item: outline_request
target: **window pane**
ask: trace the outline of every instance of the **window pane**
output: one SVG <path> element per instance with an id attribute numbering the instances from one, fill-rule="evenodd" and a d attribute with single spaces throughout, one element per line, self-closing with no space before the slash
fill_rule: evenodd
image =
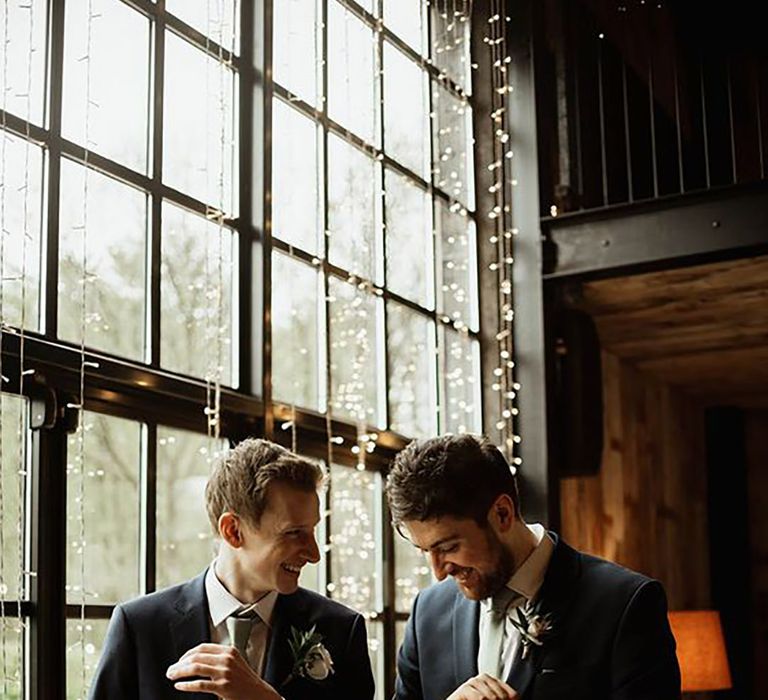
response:
<path id="1" fill-rule="evenodd" d="M 390 301 L 387 306 L 389 385 L 390 428 L 402 434 L 409 436 L 430 436 L 436 433 L 436 382 L 434 362 L 435 353 L 434 324 L 429 318 L 400 304 Z"/>
<path id="2" fill-rule="evenodd" d="M 384 0 L 383 16 L 385 25 L 403 40 L 421 54 L 423 45 L 422 36 L 423 29 L 422 14 L 423 0 Z"/>
<path id="3" fill-rule="evenodd" d="M 28 532 L 25 524 L 27 515 L 25 504 L 28 485 L 27 476 L 30 464 L 28 453 L 28 401 L 15 396 L 3 393 L 0 396 L 0 415 L 2 435 L 2 468 L 0 472 L 0 500 L 3 515 L 1 524 L 3 539 L 3 547 L 1 552 L 3 567 L 0 582 L 0 597 L 4 600 L 28 599 L 27 583 L 26 576 L 20 581 Z"/>
<path id="4" fill-rule="evenodd" d="M 169 203 L 164 203 L 163 208 L 161 283 L 161 365 L 168 369 L 198 377 L 220 378 L 224 384 L 235 385 L 233 373 L 233 336 L 236 331 L 233 319 L 233 310 L 236 305 L 234 295 L 236 236 L 231 230 Z"/>
<path id="5" fill-rule="evenodd" d="M 462 433 L 467 432 L 478 433 L 482 432 L 479 368 L 479 344 L 466 333 L 460 333 L 447 328 L 441 328 L 440 343 L 440 363 L 443 380 L 443 397 L 441 403 L 441 433 Z"/>
<path id="6" fill-rule="evenodd" d="M 429 169 L 428 124 L 427 118 L 429 111 L 425 74 L 419 66 L 387 42 L 384 43 L 384 105 L 385 149 L 388 155 L 392 157 L 422 177 L 427 178 Z"/>
<path id="7" fill-rule="evenodd" d="M 273 59 L 274 65 L 273 72 L 275 82 L 287 89 L 311 105 L 316 105 L 318 98 L 319 73 L 318 52 L 319 41 L 318 32 L 320 26 L 317 0 L 281 0 L 273 5 Z M 295 47 L 302 47 L 299 52 Z"/>
<path id="8" fill-rule="evenodd" d="M 379 562 L 381 555 L 378 533 L 380 528 L 376 516 L 380 509 L 381 479 L 378 473 L 362 471 L 351 467 L 331 465 L 331 538 L 331 581 L 328 587 L 331 597 L 363 613 L 380 612 L 380 580 Z"/>
<path id="9" fill-rule="evenodd" d="M 280 100 L 274 99 L 273 107 L 272 233 L 276 237 L 314 254 L 318 253 L 318 234 L 322 226 L 320 186 L 318 179 L 318 143 L 317 125 Z"/>
<path id="10" fill-rule="evenodd" d="M 436 66 L 446 73 L 449 78 L 456 83 L 467 93 L 471 90 L 470 70 L 469 37 L 470 27 L 468 11 L 447 0 L 440 0 L 432 5 L 432 57 Z M 464 6 L 470 8 L 471 4 Z"/>
<path id="11" fill-rule="evenodd" d="M 30 624 L 29 618 L 22 618 L 6 616 L 0 622 L 0 655 L 2 659 L 0 666 L 0 672 L 3 680 L 0 681 L 0 696 L 5 700 L 20 700 L 26 696 L 25 689 L 28 673 L 26 666 L 26 647 L 28 643 L 28 636 L 26 632 Z"/>
<path id="12" fill-rule="evenodd" d="M 81 602 L 83 582 L 85 587 L 85 602 L 91 604 L 110 604 L 136 596 L 141 591 L 139 558 L 140 544 L 140 482 L 142 459 L 142 425 L 137 422 L 91 412 L 84 412 L 82 433 L 72 434 L 68 440 L 67 479 L 67 603 L 77 604 Z M 83 439 L 83 460 L 80 459 L 80 435 Z"/>
<path id="13" fill-rule="evenodd" d="M 329 255 L 332 263 L 369 279 L 375 279 L 378 239 L 375 223 L 376 193 L 375 162 L 361 151 L 331 134 L 328 139 L 328 217 Z"/>
<path id="14" fill-rule="evenodd" d="M 157 551 L 156 588 L 160 589 L 191 578 L 207 567 L 214 557 L 214 538 L 205 508 L 204 491 L 212 466 L 212 461 L 229 446 L 226 440 L 216 441 L 198 433 L 158 426 L 157 435 Z"/>
<path id="15" fill-rule="evenodd" d="M 45 76 L 47 17 L 46 0 L 27 0 L 23 2 L 4 1 L 4 11 L 0 13 L 0 65 L 7 66 L 4 83 L 0 87 L 0 107 L 40 126 L 43 121 L 45 91 Z M 0 82 L 4 78 L 0 74 Z"/>
<path id="16" fill-rule="evenodd" d="M 239 9 L 241 3 L 236 0 L 166 0 L 165 6 L 168 11 L 207 36 L 227 50 L 231 50 L 233 46 L 233 30 L 235 43 L 234 47 L 235 53 L 239 52 Z"/>
<path id="17" fill-rule="evenodd" d="M 0 165 L 2 172 L 0 176 L 3 186 L 1 192 L 4 219 L 0 224 L 4 234 L 2 259 L 0 265 L 2 277 L 3 306 L 2 311 L 3 323 L 20 327 L 22 323 L 22 302 L 24 307 L 24 328 L 35 330 L 39 328 L 39 312 L 41 248 L 40 244 L 43 224 L 42 195 L 43 179 L 43 151 L 38 146 L 0 130 L 0 138 L 4 139 L 3 145 L 4 159 Z"/>
<path id="18" fill-rule="evenodd" d="M 83 700 L 86 696 L 101 654 L 109 620 L 86 619 L 84 622 L 78 619 L 68 619 L 66 625 L 66 665 L 67 669 L 66 688 L 66 700 Z"/>
<path id="19" fill-rule="evenodd" d="M 387 272 L 387 288 L 430 309 L 433 305 L 433 254 L 431 218 L 432 210 L 429 195 L 409 180 L 388 169 L 385 174 L 386 195 L 385 201 Z"/>
<path id="20" fill-rule="evenodd" d="M 66 3 L 62 130 L 65 137 L 136 170 L 146 173 L 148 168 L 149 61 L 149 19 L 118 0 L 105 0 L 88 26 L 89 2 Z M 86 122 L 88 130 L 86 144 Z"/>
<path id="21" fill-rule="evenodd" d="M 329 281 L 330 306 L 331 373 L 333 412 L 336 417 L 345 417 L 355 421 L 378 424 L 380 413 L 378 409 L 378 378 L 380 366 L 380 358 L 377 345 L 377 299 L 372 295 L 354 285 L 332 277 Z"/>
<path id="22" fill-rule="evenodd" d="M 434 582 L 427 557 L 409 541 L 395 533 L 395 544 L 394 548 L 395 558 L 395 611 L 410 613 L 413 601 L 419 591 L 430 585 Z"/>
<path id="23" fill-rule="evenodd" d="M 294 260 L 276 251 L 273 255 L 272 280 L 272 306 L 273 392 L 276 400 L 320 411 L 320 343 L 318 319 L 322 295 L 321 278 L 317 269 Z"/>
<path id="24" fill-rule="evenodd" d="M 439 311 L 451 318 L 451 322 L 459 322 L 473 329 L 477 328 L 477 294 L 475 240 L 475 225 L 462 210 L 455 214 L 447 207 L 441 203 L 437 205 L 438 211 L 438 234 L 440 245 L 440 291 L 442 303 Z"/>
<path id="25" fill-rule="evenodd" d="M 164 146 L 163 177 L 164 183 L 228 214 L 236 214 L 237 163 L 236 94 L 237 85 L 234 73 L 221 63 L 172 33 L 167 31 L 164 91 Z"/>
<path id="26" fill-rule="evenodd" d="M 330 117 L 369 143 L 377 144 L 374 71 L 375 59 L 375 45 L 373 31 L 337 2 L 332 0 L 329 4 L 328 64 L 329 74 L 329 109 Z"/>
<path id="27" fill-rule="evenodd" d="M 434 150 L 433 161 L 434 184 L 452 197 L 459 200 L 470 209 L 474 209 L 474 199 L 471 139 L 471 111 L 469 106 L 436 83 L 433 83 L 433 111 L 435 115 Z"/>
<path id="28" fill-rule="evenodd" d="M 143 359 L 145 345 L 146 243 L 147 201 L 144 193 L 89 169 L 68 160 L 62 159 L 61 172 L 60 258 L 59 263 L 59 336 L 65 340 L 80 343 L 82 331 L 83 238 L 86 233 L 86 274 L 85 342 L 87 346 L 137 360 Z M 87 180 L 87 200 L 83 197 Z"/>

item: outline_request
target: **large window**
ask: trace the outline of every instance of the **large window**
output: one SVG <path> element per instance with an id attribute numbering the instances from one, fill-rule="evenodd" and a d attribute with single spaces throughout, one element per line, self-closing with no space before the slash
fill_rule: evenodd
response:
<path id="1" fill-rule="evenodd" d="M 424 558 L 392 534 L 381 487 L 391 456 L 412 437 L 481 429 L 476 234 L 468 16 L 463 4 L 410 1 L 273 0 L 269 1 L 24 0 L 0 11 L 1 240 L 2 416 L 0 503 L 0 654 L 2 697 L 83 698 L 99 657 L 109 616 L 116 603 L 193 576 L 209 563 L 214 553 L 201 495 L 212 461 L 219 451 L 249 435 L 265 435 L 325 463 L 331 478 L 320 532 L 324 560 L 304 574 L 303 583 L 365 613 L 380 699 L 391 692 L 395 650 L 414 595 L 431 577 Z"/>
<path id="2" fill-rule="evenodd" d="M 469 24 L 458 6 L 409 2 L 355 2 L 289 0 L 274 4 L 274 96 L 272 102 L 272 307 L 283 312 L 273 315 L 274 399 L 363 425 L 361 430 L 386 429 L 404 436 L 429 436 L 441 431 L 479 431 L 477 307 L 471 108 L 468 96 Z M 382 532 L 372 519 L 382 500 L 381 481 L 340 468 L 332 470 L 329 595 L 367 613 L 374 669 L 384 673 L 384 619 L 405 619 L 415 590 L 430 579 L 424 559 L 398 538 L 392 541 L 395 549 L 393 577 L 386 582 L 374 541 L 362 541 L 363 533 Z"/>

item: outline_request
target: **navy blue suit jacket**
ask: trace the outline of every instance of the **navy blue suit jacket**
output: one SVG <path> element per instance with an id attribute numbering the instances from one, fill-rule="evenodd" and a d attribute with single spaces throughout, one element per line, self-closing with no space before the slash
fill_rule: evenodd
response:
<path id="1" fill-rule="evenodd" d="M 278 596 L 273 613 L 272 630 L 265 658 L 264 679 L 288 700 L 373 700 L 374 684 L 368 653 L 364 620 L 360 615 L 340 604 L 317 594 L 300 588 L 295 594 Z M 166 670 L 188 650 L 210 640 L 208 607 L 203 574 L 189 582 L 157 592 L 117 606 L 111 620 L 101 658 L 89 694 L 91 700 L 212 700 L 213 695 L 178 692 L 166 677 Z M 323 643 L 330 653 L 334 663 L 334 672 L 321 682 L 299 678 L 282 685 L 290 673 L 293 661 L 287 640 L 292 626 L 303 632 L 314 625 L 323 638 Z"/>
<path id="2" fill-rule="evenodd" d="M 680 698 L 680 678 L 673 638 L 668 624 L 665 593 L 658 582 L 609 562 L 576 551 L 560 540 L 556 545 L 540 593 L 542 611 L 552 614 L 552 629 L 541 647 L 534 647 L 524 660 L 519 650 L 507 682 L 526 700 L 671 700 Z M 465 598 L 453 580 L 448 579 L 421 592 L 415 600 L 399 655 L 395 700 L 444 700 L 461 684 L 477 674 L 479 603 Z"/>

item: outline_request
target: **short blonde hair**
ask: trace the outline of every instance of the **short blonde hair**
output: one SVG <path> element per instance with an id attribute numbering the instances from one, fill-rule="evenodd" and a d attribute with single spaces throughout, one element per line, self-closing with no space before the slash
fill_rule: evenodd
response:
<path id="1" fill-rule="evenodd" d="M 218 535 L 218 520 L 224 512 L 232 512 L 247 520 L 253 527 L 258 527 L 267 505 L 269 486 L 274 483 L 283 483 L 305 492 L 318 491 L 323 485 L 325 475 L 321 465 L 297 455 L 277 444 L 264 439 L 247 438 L 219 459 L 205 489 L 206 508 L 209 520 L 214 532 Z"/>

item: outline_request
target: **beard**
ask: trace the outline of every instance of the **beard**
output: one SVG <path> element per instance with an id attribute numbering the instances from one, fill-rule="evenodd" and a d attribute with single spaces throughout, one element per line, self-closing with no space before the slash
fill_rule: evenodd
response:
<path id="1" fill-rule="evenodd" d="M 516 568 L 513 556 L 504 546 L 496 534 L 489 527 L 485 533 L 487 546 L 491 561 L 488 574 L 476 570 L 477 582 L 473 589 L 464 591 L 467 597 L 474 600 L 481 600 L 491 597 L 502 589 L 512 576 Z"/>

